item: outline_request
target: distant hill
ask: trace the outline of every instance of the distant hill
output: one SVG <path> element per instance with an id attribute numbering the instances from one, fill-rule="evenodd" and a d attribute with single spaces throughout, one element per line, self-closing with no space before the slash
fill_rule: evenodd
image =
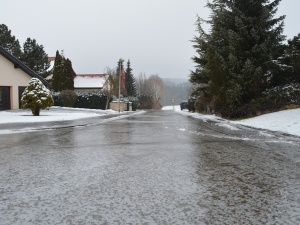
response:
<path id="1" fill-rule="evenodd" d="M 189 82 L 188 80 L 189 78 L 187 77 L 185 78 L 161 78 L 163 81 L 165 85 L 170 84 L 177 84 Z"/>
<path id="2" fill-rule="evenodd" d="M 164 92 L 161 100 L 161 104 L 164 106 L 179 105 L 181 101 L 187 101 L 192 90 L 193 85 L 188 81 L 188 78 L 184 79 L 185 78 L 160 78 L 163 80 L 164 86 Z"/>

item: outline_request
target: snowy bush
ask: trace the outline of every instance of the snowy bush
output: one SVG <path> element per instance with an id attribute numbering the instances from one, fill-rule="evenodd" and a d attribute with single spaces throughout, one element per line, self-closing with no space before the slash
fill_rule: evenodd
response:
<path id="1" fill-rule="evenodd" d="M 259 100 L 259 107 L 261 111 L 272 111 L 276 110 L 292 105 L 300 105 L 300 84 L 288 84 L 290 85 L 279 86 L 269 89 L 264 92 L 263 92 L 262 96 Z"/>
<path id="2" fill-rule="evenodd" d="M 44 109 L 48 107 L 51 107 L 54 103 L 52 96 L 49 90 L 44 86 L 40 80 L 36 78 L 32 78 L 28 84 L 28 85 L 22 95 L 21 100 L 21 107 L 24 109 L 30 109 L 35 116 L 39 116 L 41 108 L 42 109 Z"/>
<path id="3" fill-rule="evenodd" d="M 187 107 L 190 112 L 195 112 L 196 110 L 195 106 L 196 98 L 195 96 L 190 96 L 188 100 L 188 106 Z"/>

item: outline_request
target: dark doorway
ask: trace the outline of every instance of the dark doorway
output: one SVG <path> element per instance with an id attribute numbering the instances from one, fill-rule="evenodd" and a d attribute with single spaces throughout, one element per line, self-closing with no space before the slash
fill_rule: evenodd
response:
<path id="1" fill-rule="evenodd" d="M 0 110 L 9 110 L 11 109 L 10 98 L 10 87 L 8 86 L 0 86 Z"/>
<path id="2" fill-rule="evenodd" d="M 18 87 L 19 99 L 19 108 L 21 108 L 21 99 L 22 95 L 26 88 L 25 86 L 20 86 Z"/>

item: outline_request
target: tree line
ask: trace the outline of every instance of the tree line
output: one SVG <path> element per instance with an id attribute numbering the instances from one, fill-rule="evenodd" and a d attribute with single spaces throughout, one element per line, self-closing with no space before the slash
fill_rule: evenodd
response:
<path id="1" fill-rule="evenodd" d="M 195 68 L 190 75 L 190 81 L 197 86 L 190 101 L 193 103 L 193 107 L 198 111 L 208 113 L 214 112 L 226 117 L 240 117 L 251 116 L 272 110 L 277 110 L 288 105 L 298 104 L 300 91 L 298 87 L 300 82 L 300 34 L 292 39 L 284 42 L 286 38 L 283 34 L 285 16 L 275 17 L 279 4 L 281 0 L 246 0 L 237 0 L 233 1 L 223 0 L 215 0 L 206 4 L 211 11 L 210 20 L 204 20 L 199 17 L 196 22 L 197 34 L 192 41 L 196 54 L 192 59 L 195 64 Z M 210 28 L 209 32 L 204 31 L 203 24 L 208 24 Z"/>
<path id="2" fill-rule="evenodd" d="M 37 43 L 35 39 L 27 38 L 22 48 L 20 44 L 18 39 L 14 36 L 5 24 L 0 24 L 0 46 L 2 47 L 25 64 L 27 66 L 34 71 L 39 75 L 44 78 L 48 76 L 49 74 L 48 70 L 50 66 L 50 63 L 48 59 L 48 56 L 44 50 L 44 46 Z"/>

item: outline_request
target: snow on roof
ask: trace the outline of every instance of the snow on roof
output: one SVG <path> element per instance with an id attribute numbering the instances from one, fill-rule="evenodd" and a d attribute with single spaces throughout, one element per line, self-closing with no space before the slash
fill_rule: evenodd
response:
<path id="1" fill-rule="evenodd" d="M 74 87 L 77 88 L 103 88 L 107 78 L 107 75 L 103 74 L 77 74 L 75 78 L 74 79 Z"/>
<path id="2" fill-rule="evenodd" d="M 48 57 L 48 61 L 50 62 L 50 67 L 46 70 L 49 72 L 50 70 L 51 72 L 54 66 L 55 61 L 55 57 Z"/>

